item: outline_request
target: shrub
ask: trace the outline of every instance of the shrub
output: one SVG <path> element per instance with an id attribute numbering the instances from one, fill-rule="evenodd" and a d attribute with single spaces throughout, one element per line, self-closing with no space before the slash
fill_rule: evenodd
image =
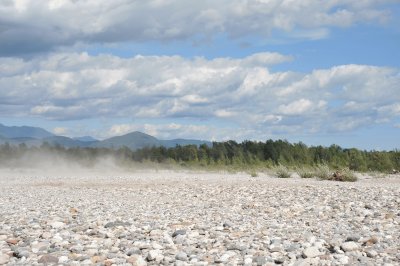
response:
<path id="1" fill-rule="evenodd" d="M 328 165 L 324 164 L 320 165 L 318 165 L 316 169 L 315 176 L 319 178 L 319 179 L 326 180 L 330 180 L 332 177 L 332 173 Z"/>
<path id="2" fill-rule="evenodd" d="M 344 169 L 340 171 L 337 171 L 333 174 L 332 179 L 332 180 L 339 181 L 350 182 L 354 182 L 358 180 L 357 176 L 351 170 L 347 168 Z"/>
<path id="3" fill-rule="evenodd" d="M 252 170 L 251 172 L 250 170 L 250 176 L 253 177 L 258 177 L 258 173 L 256 171 Z"/>
<path id="4" fill-rule="evenodd" d="M 276 170 L 276 176 L 279 178 L 290 178 L 291 176 L 291 175 L 287 168 L 281 165 L 279 165 Z"/>
<path id="5" fill-rule="evenodd" d="M 297 170 L 297 174 L 302 178 L 311 178 L 315 176 L 314 170 L 313 172 L 311 169 L 304 168 L 300 168 Z"/>

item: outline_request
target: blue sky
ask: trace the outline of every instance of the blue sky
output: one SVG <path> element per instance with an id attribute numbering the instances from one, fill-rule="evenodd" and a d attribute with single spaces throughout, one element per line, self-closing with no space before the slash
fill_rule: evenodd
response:
<path id="1" fill-rule="evenodd" d="M 301 141 L 311 145 L 337 145 L 367 149 L 399 149 L 400 117 L 400 15 L 400 0 L 353 1 L 337 0 L 319 1 L 261 0 L 233 1 L 223 0 L 217 1 L 151 0 L 142 2 L 127 0 L 84 0 L 80 1 L 56 0 L 39 2 L 31 0 L 15 0 L 0 3 L 0 123 L 7 125 L 27 125 L 43 127 L 55 133 L 72 137 L 90 135 L 100 139 L 137 130 L 162 138 L 191 138 L 215 140 L 246 140 L 286 139 L 293 142 Z"/>

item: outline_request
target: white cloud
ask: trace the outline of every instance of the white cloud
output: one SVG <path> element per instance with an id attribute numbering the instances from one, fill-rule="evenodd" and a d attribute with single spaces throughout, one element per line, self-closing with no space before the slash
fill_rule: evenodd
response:
<path id="1" fill-rule="evenodd" d="M 319 111 L 326 106 L 326 101 L 320 100 L 319 102 L 315 103 L 307 99 L 301 99 L 290 103 L 286 105 L 280 105 L 278 108 L 278 112 L 284 115 L 303 115 L 309 112 Z"/>
<path id="2" fill-rule="evenodd" d="M 7 65 L 12 65 L 10 71 L 0 72 L 0 115 L 5 117 L 20 116 L 30 116 L 56 120 L 103 119 L 157 119 L 161 121 L 175 121 L 179 124 L 192 123 L 212 123 L 222 128 L 227 123 L 243 129 L 241 136 L 247 136 L 252 132 L 282 132 L 302 129 L 307 132 L 339 130 L 349 130 L 367 125 L 369 123 L 392 123 L 399 115 L 400 90 L 400 69 L 361 65 L 347 65 L 337 66 L 327 69 L 318 69 L 306 74 L 290 72 L 273 72 L 265 66 L 260 66 L 259 61 L 254 62 L 254 58 L 268 58 L 270 53 L 251 55 L 242 59 L 218 58 L 210 60 L 203 58 L 186 59 L 179 56 L 137 56 L 130 58 L 122 58 L 108 55 L 90 56 L 84 53 L 67 53 L 51 55 L 26 61 L 16 58 L 0 58 L 0 69 L 7 69 Z M 132 130 L 131 126 L 117 126 L 110 131 L 114 135 L 126 133 Z M 156 134 L 161 134 L 160 129 L 149 124 L 148 130 Z M 225 129 L 226 136 L 237 134 Z M 280 54 L 278 58 L 291 58 Z M 219 133 L 210 137 L 223 137 Z M 202 133 L 201 128 L 191 127 L 195 129 Z"/>
<path id="3" fill-rule="evenodd" d="M 57 135 L 63 135 L 67 134 L 69 130 L 67 129 L 69 128 L 61 127 L 57 127 L 53 129 L 53 133 Z"/>
<path id="4" fill-rule="evenodd" d="M 239 38 L 250 35 L 268 38 L 275 31 L 285 32 L 289 36 L 296 38 L 320 39 L 329 36 L 329 27 L 348 27 L 357 23 L 376 22 L 380 23 L 389 19 L 391 13 L 384 5 L 397 0 L 373 0 L 355 1 L 343 0 L 327 1 L 305 0 L 301 1 L 283 0 L 272 0 L 268 1 L 252 0 L 243 1 L 239 0 L 210 0 L 198 1 L 176 0 L 161 1 L 157 0 L 147 1 L 115 0 L 111 1 L 103 0 L 84 0 L 80 1 L 66 0 L 39 1 L 31 0 L 10 0 L 0 2 L 0 51 L 4 54 L 20 54 L 44 51 L 48 51 L 60 46 L 69 46 L 79 43 L 114 43 L 128 41 L 159 41 L 209 39 L 218 34 L 225 34 L 234 38 Z"/>

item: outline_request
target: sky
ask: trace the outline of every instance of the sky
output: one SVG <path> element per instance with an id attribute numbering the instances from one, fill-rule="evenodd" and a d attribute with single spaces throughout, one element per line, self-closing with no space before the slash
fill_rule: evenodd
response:
<path id="1" fill-rule="evenodd" d="M 250 140 L 285 139 L 291 142 L 328 146 L 334 144 L 347 148 L 353 147 L 370 150 L 400 150 L 400 38 L 400 0 L 205 0 L 199 1 L 191 0 L 1 0 L 0 5 L 0 123 L 10 126 L 38 126 L 60 135 L 75 137 L 88 135 L 101 139 L 140 130 L 161 139 L 183 138 L 221 141 L 233 139 L 237 141 Z"/>

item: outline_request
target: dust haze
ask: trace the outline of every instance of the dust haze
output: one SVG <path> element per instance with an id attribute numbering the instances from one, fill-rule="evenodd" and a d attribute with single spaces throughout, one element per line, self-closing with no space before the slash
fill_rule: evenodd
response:
<path id="1" fill-rule="evenodd" d="M 95 157 L 83 157 L 75 158 L 58 152 L 38 150 L 34 151 L 30 150 L 20 154 L 17 156 L 12 156 L 0 159 L 0 175 L 14 174 L 44 176 L 72 177 L 91 176 L 102 176 L 124 174 L 128 174 L 143 168 L 139 163 L 128 163 L 115 156 L 109 154 L 103 155 L 99 155 Z"/>

